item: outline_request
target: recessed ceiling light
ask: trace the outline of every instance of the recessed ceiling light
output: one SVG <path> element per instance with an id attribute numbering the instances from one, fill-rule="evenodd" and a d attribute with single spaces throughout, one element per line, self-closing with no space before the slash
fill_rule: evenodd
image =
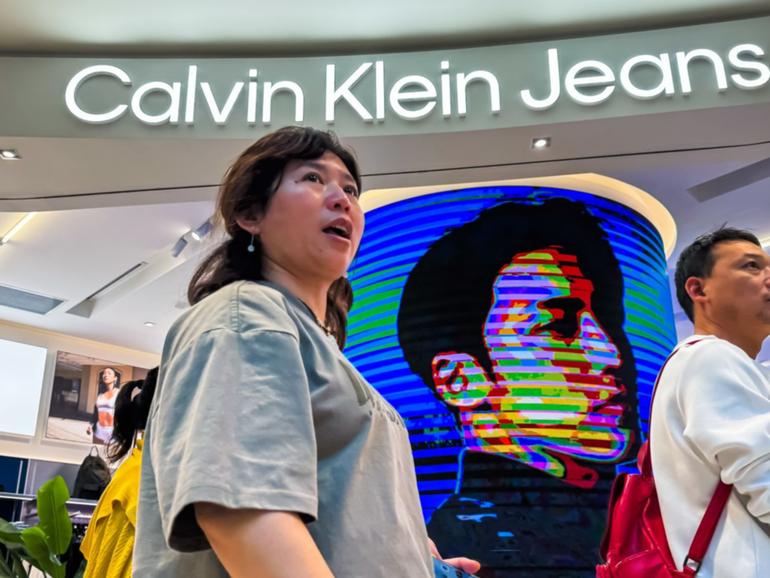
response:
<path id="1" fill-rule="evenodd" d="M 17 160 L 21 159 L 21 155 L 14 149 L 0 149 L 0 158 L 4 160 Z"/>
<path id="2" fill-rule="evenodd" d="M 150 321 L 146 321 L 144 324 L 144 326 L 149 327 L 154 327 L 155 325 L 155 323 Z"/>
<path id="3" fill-rule="evenodd" d="M 536 149 L 542 149 L 550 147 L 551 140 L 550 137 L 537 137 L 532 139 L 531 148 Z"/>

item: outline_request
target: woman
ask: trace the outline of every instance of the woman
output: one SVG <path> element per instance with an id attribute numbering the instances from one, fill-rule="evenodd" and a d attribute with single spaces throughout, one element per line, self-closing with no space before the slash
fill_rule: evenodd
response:
<path id="1" fill-rule="evenodd" d="M 134 577 L 273 577 L 304 578 L 402 576 L 425 578 L 433 576 L 429 547 L 421 511 L 407 432 L 398 414 L 362 377 L 342 355 L 347 313 L 353 297 L 344 273 L 356 253 L 365 223 L 359 203 L 360 175 L 353 155 L 328 133 L 291 126 L 267 135 L 248 148 L 232 165 L 220 190 L 217 211 L 229 238 L 201 265 L 191 281 L 188 294 L 193 307 L 174 324 L 165 341 L 158 384 L 144 447 L 134 568 Z"/>
<path id="2" fill-rule="evenodd" d="M 92 436 L 93 443 L 100 444 L 106 444 L 110 441 L 113 431 L 113 422 L 116 399 L 120 388 L 120 375 L 113 367 L 106 367 L 100 371 L 99 375 L 98 392 L 94 410 L 93 419 L 87 428 L 87 433 Z"/>
<path id="3" fill-rule="evenodd" d="M 145 426 L 157 378 L 157 367 L 149 371 L 145 379 L 127 382 L 120 390 L 115 406 L 113 435 L 108 448 L 108 458 L 113 465 L 130 453 L 117 470 L 100 498 L 92 516 L 80 549 L 87 562 L 84 578 L 130 578 L 132 571 L 131 564 L 135 533 L 143 431 Z"/>

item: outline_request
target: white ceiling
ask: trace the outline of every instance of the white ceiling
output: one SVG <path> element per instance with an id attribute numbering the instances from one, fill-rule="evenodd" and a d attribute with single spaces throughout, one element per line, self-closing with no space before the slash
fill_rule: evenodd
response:
<path id="1" fill-rule="evenodd" d="M 190 245 L 177 260 L 168 256 L 178 238 L 210 216 L 217 183 L 230 160 L 246 146 L 246 141 L 187 141 L 14 138 L 0 135 L 0 147 L 14 147 L 24 155 L 21 161 L 0 161 L 0 235 L 27 210 L 41 211 L 7 246 L 0 246 L 0 283 L 64 299 L 65 303 L 45 316 L 0 307 L 0 319 L 149 352 L 159 352 L 165 330 L 181 310 L 177 307 L 203 247 Z M 57 3 L 31 0 L 22 3 L 0 2 L 0 51 L 47 53 L 191 54 L 372 51 L 585 33 L 651 25 L 687 23 L 770 10 L 770 1 L 658 0 L 641 3 L 552 1 L 535 3 L 488 0 L 483 11 L 474 2 L 391 2 L 387 5 L 367 2 L 285 3 L 221 2 L 203 7 L 175 1 L 119 4 L 88 1 Z M 547 151 L 531 151 L 530 142 L 542 129 L 525 128 L 433 135 L 349 139 L 363 166 L 365 189 L 446 184 L 596 171 L 623 180 L 650 192 L 670 210 L 679 228 L 679 241 L 673 257 L 695 235 L 725 222 L 754 229 L 760 237 L 770 237 L 770 178 L 699 204 L 686 190 L 691 186 L 770 157 L 770 105 L 749 106 L 553 125 L 546 127 L 554 145 Z M 66 311 L 140 261 L 150 263 L 122 292 L 107 293 L 89 319 L 70 314 Z"/>
<path id="2" fill-rule="evenodd" d="M 547 0 L 536 2 L 505 0 L 421 0 L 390 0 L 381 3 L 370 0 L 294 0 L 287 2 L 243 0 L 196 1 L 182 0 L 134 0 L 130 2 L 25 0 L 21 2 L 0 1 L 0 52 L 115 55 L 290 54 L 399 51 L 433 47 L 440 48 L 550 37 L 582 35 L 610 31 L 688 24 L 770 13 L 768 0 L 646 0 L 638 2 L 621 2 L 617 0 Z"/>
<path id="3" fill-rule="evenodd" d="M 212 214 L 213 202 L 180 203 L 42 212 L 37 214 L 8 245 L 0 246 L 0 284 L 63 300 L 61 305 L 44 316 L 0 306 L 0 319 L 149 352 L 160 352 L 164 332 L 181 311 L 177 305 L 183 300 L 186 284 L 196 263 L 197 248 L 192 242 L 176 260 L 169 256 L 171 247 L 180 236 L 197 227 Z M 105 294 L 103 309 L 94 311 L 89 319 L 66 312 L 129 269 L 142 262 L 155 263 L 170 261 L 171 265 L 146 278 L 141 270 L 131 278 L 132 290 L 124 295 Z M 23 214 L 17 213 L 0 213 L 0 230 L 4 231 Z M 157 323 L 154 327 L 144 327 L 146 321 Z"/>

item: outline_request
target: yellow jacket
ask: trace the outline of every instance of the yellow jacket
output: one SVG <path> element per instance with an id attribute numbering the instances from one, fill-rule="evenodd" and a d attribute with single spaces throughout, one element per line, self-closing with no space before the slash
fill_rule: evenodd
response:
<path id="1" fill-rule="evenodd" d="M 84 578 L 130 578 L 132 569 L 132 554 L 134 545 L 141 461 L 142 440 L 139 440 L 130 455 L 115 473 L 100 499 L 93 514 L 80 548 L 87 562 Z"/>

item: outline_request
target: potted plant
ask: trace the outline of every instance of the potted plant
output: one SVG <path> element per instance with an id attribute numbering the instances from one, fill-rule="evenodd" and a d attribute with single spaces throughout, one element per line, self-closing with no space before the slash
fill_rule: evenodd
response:
<path id="1" fill-rule="evenodd" d="M 67 485 L 62 476 L 57 476 L 41 486 L 37 493 L 37 505 L 39 522 L 36 526 L 20 529 L 0 518 L 0 543 L 8 550 L 8 562 L 0 555 L 0 578 L 28 578 L 28 572 L 25 563 L 40 570 L 52 578 L 65 578 L 65 565 L 59 558 L 68 550 L 72 537 L 73 527 L 65 504 L 70 497 Z"/>

